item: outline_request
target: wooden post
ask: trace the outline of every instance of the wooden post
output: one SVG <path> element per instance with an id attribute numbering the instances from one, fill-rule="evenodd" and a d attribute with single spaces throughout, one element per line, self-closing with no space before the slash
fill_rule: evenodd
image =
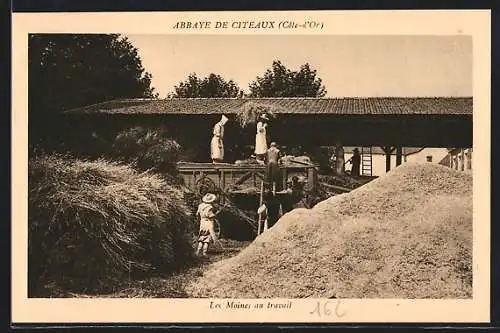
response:
<path id="1" fill-rule="evenodd" d="M 281 171 L 282 178 L 282 182 L 283 186 L 282 190 L 285 190 L 287 187 L 287 177 L 288 179 L 287 170 L 285 166 L 282 170 L 281 168 L 282 172 Z"/>
<path id="2" fill-rule="evenodd" d="M 264 183 L 262 180 L 261 185 L 260 194 L 259 207 L 257 208 L 260 208 L 262 206 L 263 202 Z M 258 228 L 257 235 L 260 235 L 261 231 L 261 215 L 259 212 L 258 219 Z"/>
<path id="3" fill-rule="evenodd" d="M 472 170 L 472 148 L 469 148 L 468 151 L 468 155 L 467 153 L 468 158 L 468 162 L 467 164 L 468 170 Z"/>
<path id="4" fill-rule="evenodd" d="M 386 172 L 389 172 L 391 167 L 391 155 L 394 150 L 394 147 L 388 146 L 384 147 L 381 147 L 385 153 L 386 155 Z"/>
<path id="5" fill-rule="evenodd" d="M 222 192 L 224 192 L 226 187 L 225 184 L 226 183 L 225 178 L 225 174 L 224 170 L 221 170 L 220 177 L 220 188 Z M 225 197 L 223 194 L 221 199 L 223 205 L 225 202 Z"/>
<path id="6" fill-rule="evenodd" d="M 314 190 L 316 181 L 316 175 L 314 167 L 310 167 L 307 169 L 308 175 L 308 181 L 307 186 L 310 191 Z"/>
<path id="7" fill-rule="evenodd" d="M 465 158 L 464 149 L 461 149 L 461 156 L 460 167 L 460 171 L 464 171 L 465 162 Z"/>
<path id="8" fill-rule="evenodd" d="M 391 154 L 390 152 L 386 152 L 386 172 L 389 172 L 391 168 Z"/>
<path id="9" fill-rule="evenodd" d="M 397 147 L 396 154 L 396 166 L 398 166 L 402 164 L 402 148 L 399 144 Z"/>

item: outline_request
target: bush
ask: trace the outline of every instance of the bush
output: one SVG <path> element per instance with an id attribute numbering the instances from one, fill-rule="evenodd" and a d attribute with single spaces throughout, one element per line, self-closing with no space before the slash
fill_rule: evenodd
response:
<path id="1" fill-rule="evenodd" d="M 119 132 L 113 143 L 113 151 L 112 156 L 125 161 L 135 163 L 138 168 L 142 170 L 153 170 L 168 174 L 176 174 L 176 164 L 179 158 L 181 147 L 176 141 L 167 137 L 165 131 L 161 129 L 148 129 L 138 126 Z"/>
<path id="2" fill-rule="evenodd" d="M 52 281 L 66 289 L 80 292 L 92 290 L 107 291 L 129 277 L 140 273 L 155 271 L 169 271 L 192 259 L 191 231 L 192 215 L 183 200 L 183 193 L 160 177 L 150 172 L 139 173 L 129 165 L 110 162 L 106 160 L 87 161 L 52 155 L 45 155 L 29 160 L 29 269 L 30 295 L 35 294 L 43 289 L 43 282 Z"/>

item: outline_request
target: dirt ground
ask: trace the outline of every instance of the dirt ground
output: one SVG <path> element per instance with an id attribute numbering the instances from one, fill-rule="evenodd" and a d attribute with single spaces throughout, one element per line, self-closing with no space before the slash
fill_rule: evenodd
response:
<path id="1" fill-rule="evenodd" d="M 213 244 L 209 251 L 209 255 L 205 258 L 201 258 L 191 266 L 172 273 L 167 276 L 153 276 L 146 279 L 125 282 L 124 285 L 115 292 L 110 294 L 79 294 L 66 292 L 47 285 L 47 294 L 41 297 L 55 297 L 59 298 L 63 297 L 88 298 L 187 298 L 189 297 L 184 288 L 195 279 L 203 275 L 209 266 L 213 263 L 233 257 L 250 244 L 250 241 L 238 241 L 227 239 L 220 239 L 221 246 Z"/>

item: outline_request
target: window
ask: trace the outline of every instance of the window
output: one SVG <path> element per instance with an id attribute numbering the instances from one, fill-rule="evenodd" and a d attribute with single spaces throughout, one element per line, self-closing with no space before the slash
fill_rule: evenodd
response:
<path id="1" fill-rule="evenodd" d="M 428 162 L 432 162 L 432 156 L 428 155 L 430 156 L 426 156 L 427 163 Z"/>

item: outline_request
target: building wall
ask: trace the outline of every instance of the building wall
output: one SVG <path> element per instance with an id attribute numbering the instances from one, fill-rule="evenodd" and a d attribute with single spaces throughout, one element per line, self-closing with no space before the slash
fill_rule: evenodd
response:
<path id="1" fill-rule="evenodd" d="M 445 158 L 448 154 L 448 150 L 445 148 L 424 148 L 423 150 L 417 153 L 413 154 L 407 156 L 407 161 L 410 162 L 427 162 L 438 163 Z M 429 157 L 431 157 L 431 161 L 426 160 Z"/>
<path id="2" fill-rule="evenodd" d="M 403 163 L 408 162 L 426 162 L 428 156 L 432 156 L 432 163 L 438 163 L 447 156 L 448 152 L 447 148 L 425 148 L 417 153 L 407 155 L 402 158 Z M 386 156 L 379 154 L 373 154 L 372 157 L 372 168 L 373 176 L 380 176 L 386 174 Z M 391 157 L 391 170 L 396 167 L 396 156 L 394 153 Z M 350 157 L 351 159 L 352 154 L 346 152 L 345 157 L 346 162 Z M 346 171 L 351 169 L 352 166 L 348 163 L 346 165 Z"/>

